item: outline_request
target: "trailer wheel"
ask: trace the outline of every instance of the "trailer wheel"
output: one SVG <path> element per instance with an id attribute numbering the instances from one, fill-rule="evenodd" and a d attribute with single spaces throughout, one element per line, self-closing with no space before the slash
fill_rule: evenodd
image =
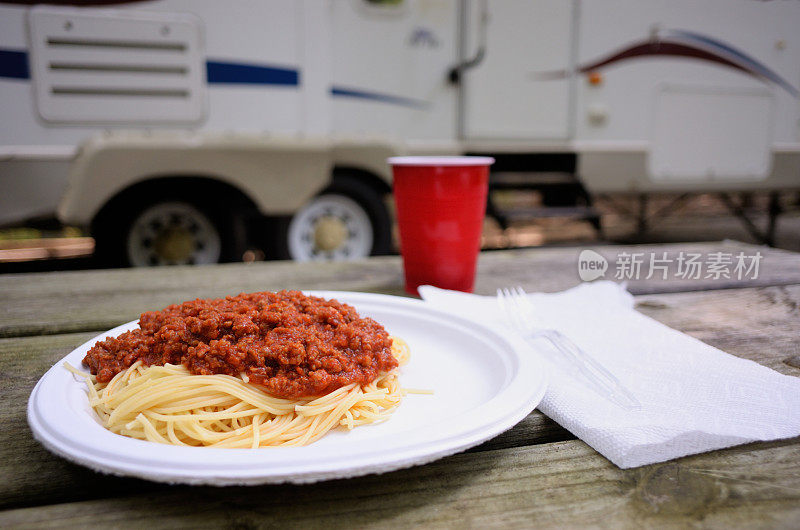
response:
<path id="1" fill-rule="evenodd" d="M 144 209 L 132 221 L 126 235 L 126 253 L 129 264 L 136 267 L 180 264 L 210 264 L 219 262 L 222 255 L 221 234 L 210 217 L 194 205 L 184 202 L 161 202 Z"/>
<path id="2" fill-rule="evenodd" d="M 96 224 L 95 236 L 96 244 L 95 254 L 102 265 L 111 266 L 132 266 L 136 267 L 174 265 L 209 264 L 230 260 L 229 243 L 230 238 L 223 215 L 208 206 L 181 198 L 163 198 L 158 200 L 128 206 L 107 216 Z"/>
<path id="3" fill-rule="evenodd" d="M 343 261 L 388 253 L 391 248 L 391 222 L 381 193 L 368 184 L 347 174 L 335 176 L 332 184 L 298 210 L 279 232 L 279 239 L 276 243 L 281 258 L 299 261 Z"/>

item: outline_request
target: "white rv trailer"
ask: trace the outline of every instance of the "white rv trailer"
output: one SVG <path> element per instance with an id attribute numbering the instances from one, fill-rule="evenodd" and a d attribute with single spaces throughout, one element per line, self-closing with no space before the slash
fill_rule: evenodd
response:
<path id="1" fill-rule="evenodd" d="M 558 183 L 551 191 L 625 192 L 800 189 L 800 1 L 527 0 L 193 0 L 107 1 L 89 7 L 0 2 L 0 224 L 56 214 L 62 222 L 89 227 L 104 258 L 130 264 L 203 263 L 232 258 L 254 240 L 274 255 L 299 259 L 344 259 L 388 251 L 391 227 L 383 197 L 391 190 L 387 156 L 406 153 L 495 154 L 497 184 Z"/>

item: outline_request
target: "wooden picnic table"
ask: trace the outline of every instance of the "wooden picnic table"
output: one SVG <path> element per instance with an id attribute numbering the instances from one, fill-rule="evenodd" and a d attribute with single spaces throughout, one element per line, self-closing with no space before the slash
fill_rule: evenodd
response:
<path id="1" fill-rule="evenodd" d="M 136 318 L 143 311 L 194 298 L 287 288 L 347 290 L 402 294 L 401 258 L 385 257 L 344 264 L 251 263 L 213 266 L 0 275 L 0 495 L 0 526 L 40 526 L 233 527 L 436 527 L 535 526 L 692 527 L 800 528 L 800 438 L 747 445 L 629 470 L 621 470 L 536 410 L 509 431 L 469 451 L 426 465 L 380 475 L 312 484 L 225 488 L 176 486 L 99 474 L 50 454 L 33 439 L 26 422 L 25 409 L 28 397 L 39 376 L 69 351 L 100 332 Z M 628 281 L 640 312 L 737 356 L 751 359 L 785 374 L 800 377 L 800 254 L 730 242 L 649 246 L 608 246 L 594 248 L 613 262 L 605 277 L 614 277 L 614 258 L 622 253 L 707 253 L 762 252 L 758 278 L 645 279 Z M 579 248 L 552 248 L 485 252 L 480 257 L 476 291 L 491 295 L 498 286 L 520 285 L 529 291 L 558 291 L 578 284 L 577 263 Z"/>

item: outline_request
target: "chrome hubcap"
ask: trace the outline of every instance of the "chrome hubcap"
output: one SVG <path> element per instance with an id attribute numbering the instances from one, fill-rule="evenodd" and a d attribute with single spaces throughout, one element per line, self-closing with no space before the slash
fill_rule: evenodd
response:
<path id="1" fill-rule="evenodd" d="M 221 252 L 221 238 L 216 228 L 204 213 L 188 203 L 176 202 L 168 202 L 154 205 L 146 209 L 136 218 L 128 234 L 127 249 L 130 263 L 134 266 L 149 266 L 187 264 L 207 264 L 219 262 Z"/>

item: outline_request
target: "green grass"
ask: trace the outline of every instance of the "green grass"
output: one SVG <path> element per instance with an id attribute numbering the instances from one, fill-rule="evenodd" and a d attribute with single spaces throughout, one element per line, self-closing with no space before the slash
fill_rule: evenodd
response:
<path id="1" fill-rule="evenodd" d="M 57 238 L 80 237 L 87 235 L 81 230 L 74 227 L 64 227 L 59 230 L 44 230 L 28 227 L 17 227 L 15 228 L 0 229 L 0 241 L 7 240 L 39 239 L 42 238 Z"/>

